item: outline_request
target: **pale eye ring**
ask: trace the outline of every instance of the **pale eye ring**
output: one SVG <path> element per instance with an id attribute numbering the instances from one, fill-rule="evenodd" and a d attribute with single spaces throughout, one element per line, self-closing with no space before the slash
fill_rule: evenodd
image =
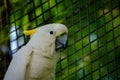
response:
<path id="1" fill-rule="evenodd" d="M 51 36 L 53 33 L 53 31 L 50 31 Z"/>

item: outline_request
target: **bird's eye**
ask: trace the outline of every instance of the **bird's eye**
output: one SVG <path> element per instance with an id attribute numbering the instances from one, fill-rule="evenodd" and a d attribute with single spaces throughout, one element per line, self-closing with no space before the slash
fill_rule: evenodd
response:
<path id="1" fill-rule="evenodd" d="M 51 36 L 53 33 L 53 31 L 50 31 Z"/>

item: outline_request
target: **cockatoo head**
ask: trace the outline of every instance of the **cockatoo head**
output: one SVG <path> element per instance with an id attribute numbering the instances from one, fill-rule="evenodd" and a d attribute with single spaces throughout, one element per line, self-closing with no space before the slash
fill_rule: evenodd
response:
<path id="1" fill-rule="evenodd" d="M 53 50 L 57 50 L 55 51 L 65 48 L 67 44 L 67 40 L 68 30 L 66 26 L 62 24 L 52 23 L 54 24 L 48 24 L 34 29 L 29 31 L 24 31 L 24 34 L 29 35 L 31 35 L 31 38 L 29 42 L 32 46 L 33 48 L 40 49 L 47 49 L 45 48 L 49 49 L 53 48 Z"/>

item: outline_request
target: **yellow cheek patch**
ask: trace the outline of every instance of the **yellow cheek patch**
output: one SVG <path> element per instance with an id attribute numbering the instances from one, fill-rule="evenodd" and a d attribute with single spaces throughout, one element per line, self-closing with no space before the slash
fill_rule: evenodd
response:
<path id="1" fill-rule="evenodd" d="M 33 30 L 24 31 L 22 32 L 26 35 L 31 35 L 35 33 L 36 31 L 34 28 Z"/>

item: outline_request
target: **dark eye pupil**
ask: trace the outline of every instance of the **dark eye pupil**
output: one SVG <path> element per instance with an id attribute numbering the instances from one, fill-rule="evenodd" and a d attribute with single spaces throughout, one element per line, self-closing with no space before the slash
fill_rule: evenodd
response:
<path id="1" fill-rule="evenodd" d="M 53 34 L 53 31 L 50 31 L 50 34 Z"/>

